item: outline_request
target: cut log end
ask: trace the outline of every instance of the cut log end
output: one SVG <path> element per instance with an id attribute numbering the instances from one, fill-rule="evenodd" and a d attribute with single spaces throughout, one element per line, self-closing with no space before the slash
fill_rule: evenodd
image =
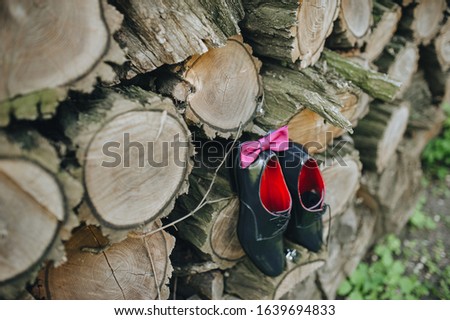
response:
<path id="1" fill-rule="evenodd" d="M 397 109 L 393 111 L 391 118 L 380 141 L 378 146 L 379 152 L 377 163 L 378 171 L 383 170 L 388 164 L 398 145 L 402 139 L 408 122 L 409 112 L 409 103 L 402 103 Z"/>
<path id="2" fill-rule="evenodd" d="M 341 0 L 339 17 L 334 28 L 333 36 L 330 39 L 329 43 L 332 47 L 341 48 L 349 48 L 362 46 L 365 37 L 370 31 L 370 27 L 372 23 L 372 0 L 366 0 L 362 1 L 354 0 Z"/>
<path id="3" fill-rule="evenodd" d="M 348 30 L 353 34 L 355 38 L 362 38 L 368 31 L 370 27 L 371 17 L 371 13 L 372 5 L 371 0 L 362 1 L 354 0 L 342 0 L 341 5 L 342 14 L 345 21 L 348 27 Z"/>
<path id="4" fill-rule="evenodd" d="M 43 261 L 47 256 L 55 240 L 61 225 L 66 217 L 65 199 L 59 185 L 52 174 L 38 165 L 30 161 L 21 159 L 9 159 L 1 158 L 0 163 L 0 236 L 0 283 L 6 282 L 26 273 Z"/>
<path id="5" fill-rule="evenodd" d="M 60 118 L 66 134 L 76 147 L 77 157 L 83 168 L 82 178 L 86 192 L 86 201 L 90 208 L 95 219 L 89 214 L 82 217 L 91 224 L 100 224 L 109 229 L 126 232 L 149 224 L 158 218 L 166 216 L 173 208 L 175 200 L 179 195 L 187 191 L 187 178 L 192 168 L 192 160 L 193 148 L 190 142 L 190 133 L 185 123 L 169 99 L 163 99 L 153 93 L 132 87 L 122 91 L 107 89 L 97 93 L 104 98 L 94 101 L 73 101 L 73 105 L 65 105 Z M 88 116 L 78 111 L 83 108 L 88 112 Z M 84 106 L 77 106 L 83 102 Z"/>
<path id="6" fill-rule="evenodd" d="M 446 0 L 422 0 L 417 5 L 414 10 L 414 19 L 412 27 L 413 31 L 413 35 L 416 40 L 420 43 L 425 45 L 429 44 L 440 28 L 440 24 L 444 16 L 444 11 L 446 7 Z"/>
<path id="7" fill-rule="evenodd" d="M 448 20 L 441 30 L 439 35 L 435 41 L 435 48 L 437 57 L 441 67 L 444 72 L 448 71 L 450 67 L 450 20 Z"/>
<path id="8" fill-rule="evenodd" d="M 4 59 L 0 67 L 0 101 L 22 94 L 28 93 L 46 88 L 52 88 L 75 81 L 91 70 L 98 62 L 107 50 L 109 33 L 102 16 L 102 6 L 100 1 L 81 0 L 83 1 L 48 1 L 37 3 L 26 1 L 5 1 L 0 6 L 0 36 L 2 43 L 0 54 Z"/>
<path id="9" fill-rule="evenodd" d="M 394 58 L 393 62 L 389 67 L 387 71 L 388 75 L 393 79 L 399 81 L 401 85 L 399 90 L 397 96 L 401 96 L 410 84 L 414 75 L 418 68 L 419 52 L 417 46 L 411 43 L 407 43 L 397 54 Z"/>
<path id="10" fill-rule="evenodd" d="M 306 1 L 301 2 L 297 14 L 297 23 L 292 27 L 293 29 L 292 34 L 295 36 L 294 47 L 291 54 L 293 62 L 300 60 L 300 67 L 305 68 L 314 64 L 319 59 L 324 46 L 325 40 L 330 34 L 333 28 L 333 21 L 337 18 L 339 10 L 339 2 L 336 0 L 331 0 L 329 1 L 318 3 Z"/>
<path id="11" fill-rule="evenodd" d="M 239 199 L 233 198 L 219 214 L 211 230 L 211 238 L 210 236 L 211 247 L 214 254 L 221 259 L 232 261 L 236 261 L 243 257 L 245 254 L 241 246 L 236 233 L 239 209 Z"/>
<path id="12" fill-rule="evenodd" d="M 177 228 L 180 236 L 190 242 L 216 264 L 221 269 L 229 268 L 236 264 L 245 254 L 241 246 L 237 236 L 236 229 L 239 211 L 239 200 L 232 191 L 228 177 L 224 175 L 224 172 L 220 171 L 220 174 L 216 176 L 213 186 L 207 198 L 218 200 L 204 206 L 200 209 L 191 217 L 177 224 Z M 204 169 L 194 169 L 189 179 L 190 187 L 188 194 L 181 197 L 178 203 L 179 204 L 171 215 L 174 220 L 180 218 L 196 209 L 196 208 L 203 198 L 214 176 L 214 172 Z"/>
<path id="13" fill-rule="evenodd" d="M 33 292 L 37 299 L 167 299 L 169 295 L 167 284 L 172 271 L 172 267 L 168 258 L 174 246 L 174 238 L 163 231 L 150 235 L 131 234 L 125 241 L 109 246 L 109 240 L 104 237 L 98 228 L 91 226 L 87 226 L 78 230 L 66 244 L 66 248 L 68 259 L 67 263 L 55 268 L 51 264 L 41 271 L 36 285 Z"/>
<path id="14" fill-rule="evenodd" d="M 325 202 L 329 205 L 332 211 L 332 215 L 335 216 L 343 212 L 351 201 L 359 187 L 360 174 L 361 170 L 361 165 L 359 161 L 351 157 L 346 157 L 344 158 L 339 158 L 332 163 L 331 165 L 326 167 L 323 171 L 323 177 L 328 190 L 330 191 L 326 193 Z"/>
<path id="15" fill-rule="evenodd" d="M 200 56 L 195 56 L 186 63 L 187 70 L 183 78 L 190 83 L 193 91 L 187 98 L 188 106 L 186 113 L 187 118 L 197 124 L 201 124 L 206 134 L 210 137 L 217 135 L 224 137 L 229 137 L 236 134 L 240 126 L 244 127 L 253 119 L 261 105 L 263 92 L 259 71 L 261 64 L 252 54 L 251 48 L 243 43 L 240 35 L 229 39 L 224 47 L 213 49 Z"/>
<path id="16" fill-rule="evenodd" d="M 86 159 L 84 167 L 84 179 L 90 202 L 93 206 L 99 220 L 107 226 L 120 229 L 145 224 L 155 219 L 168 205 L 175 197 L 180 187 L 185 178 L 190 156 L 188 146 L 183 147 L 182 143 L 187 144 L 190 139 L 185 127 L 180 124 L 179 119 L 163 111 L 131 111 L 113 118 L 92 139 L 86 154 Z M 115 161 L 120 158 L 122 162 Z M 111 142 L 117 142 L 113 146 Z"/>
<path id="17" fill-rule="evenodd" d="M 400 21 L 401 15 L 401 7 L 393 2 L 385 1 L 381 3 L 375 0 L 373 10 L 374 22 L 374 26 L 370 35 L 367 40 L 364 50 L 363 55 L 368 61 L 373 61 L 381 54 L 385 46 L 387 45 L 397 29 L 398 22 Z"/>

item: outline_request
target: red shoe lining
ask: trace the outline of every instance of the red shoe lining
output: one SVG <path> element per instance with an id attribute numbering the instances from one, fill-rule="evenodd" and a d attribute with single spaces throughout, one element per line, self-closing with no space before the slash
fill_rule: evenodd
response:
<path id="1" fill-rule="evenodd" d="M 321 172 L 316 161 L 310 157 L 303 165 L 299 175 L 298 184 L 298 188 L 300 195 L 300 200 L 303 204 L 303 202 L 301 198 L 304 193 L 309 191 L 314 192 L 320 195 L 320 201 L 316 204 L 309 208 L 314 208 L 319 209 L 322 207 L 325 194 L 325 187 Z M 320 208 L 317 208 L 317 206 L 320 202 Z"/>
<path id="2" fill-rule="evenodd" d="M 291 204 L 291 200 L 289 192 L 285 182 L 279 162 L 276 158 L 271 158 L 268 162 L 266 167 L 262 175 L 260 185 L 260 195 L 263 206 L 270 212 L 279 212 L 288 210 Z"/>

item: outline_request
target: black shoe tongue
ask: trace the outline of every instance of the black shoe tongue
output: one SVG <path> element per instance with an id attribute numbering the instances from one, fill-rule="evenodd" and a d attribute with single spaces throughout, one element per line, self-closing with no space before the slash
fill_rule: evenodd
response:
<path id="1" fill-rule="evenodd" d="M 301 196 L 302 202 L 305 208 L 311 208 L 317 205 L 321 199 L 320 198 L 319 194 L 313 191 L 308 191 L 301 194 Z"/>

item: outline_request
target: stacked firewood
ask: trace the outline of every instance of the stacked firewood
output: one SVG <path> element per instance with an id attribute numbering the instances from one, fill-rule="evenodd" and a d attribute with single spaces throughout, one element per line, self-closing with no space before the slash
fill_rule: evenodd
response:
<path id="1" fill-rule="evenodd" d="M 0 2 L 0 271 L 0 298 L 71 299 L 283 299 L 309 299 L 334 298 L 340 282 L 354 270 L 370 246 L 384 234 L 401 230 L 411 214 L 421 187 L 420 155 L 428 141 L 438 133 L 444 117 L 440 104 L 450 101 L 450 22 L 446 0 L 401 1 L 383 0 L 283 0 L 196 0 L 178 1 L 98 0 L 39 1 L 14 0 Z M 291 140 L 303 144 L 320 163 L 327 188 L 326 200 L 332 212 L 324 218 L 326 244 L 317 254 L 285 240 L 291 254 L 285 271 L 275 278 L 262 274 L 244 254 L 236 234 L 240 202 L 231 185 L 226 156 L 230 146 L 241 139 L 254 138 L 287 124 Z"/>

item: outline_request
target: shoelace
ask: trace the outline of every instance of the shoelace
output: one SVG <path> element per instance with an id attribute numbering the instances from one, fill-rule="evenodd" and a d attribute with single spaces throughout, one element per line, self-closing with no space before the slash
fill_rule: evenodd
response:
<path id="1" fill-rule="evenodd" d="M 289 218 L 289 216 L 284 216 L 281 215 L 277 216 L 270 218 L 270 221 L 275 223 L 275 226 L 278 228 L 280 228 L 284 226 Z"/>

